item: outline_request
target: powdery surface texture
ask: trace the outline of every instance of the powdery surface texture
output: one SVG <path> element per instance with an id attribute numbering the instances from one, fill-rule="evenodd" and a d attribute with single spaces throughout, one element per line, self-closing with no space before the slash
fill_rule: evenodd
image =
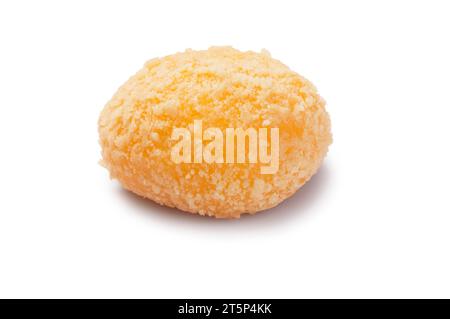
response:
<path id="1" fill-rule="evenodd" d="M 330 123 L 324 101 L 310 82 L 270 56 L 268 52 L 242 52 L 229 47 L 213 47 L 207 50 L 199 51 L 190 50 L 150 61 L 121 87 L 103 109 L 98 122 L 103 165 L 109 170 L 111 177 L 116 179 L 128 190 L 166 206 L 175 207 L 184 211 L 223 218 L 236 218 L 245 213 L 253 213 L 273 207 L 294 193 L 315 174 L 321 164 L 331 142 Z M 279 127 L 279 170 L 274 174 L 260 174 L 261 163 L 250 164 L 188 163 L 175 164 L 170 158 L 171 148 L 177 142 L 170 139 L 174 127 L 192 127 L 194 120 L 203 120 L 203 130 L 209 127 L 217 127 L 225 131 L 227 127 L 240 128 Z"/>

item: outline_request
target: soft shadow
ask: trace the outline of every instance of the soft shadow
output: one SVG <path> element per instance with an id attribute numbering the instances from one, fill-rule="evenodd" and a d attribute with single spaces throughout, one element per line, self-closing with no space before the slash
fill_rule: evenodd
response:
<path id="1" fill-rule="evenodd" d="M 116 189 L 120 196 L 130 203 L 135 209 L 137 213 L 144 214 L 148 217 L 159 222 L 169 223 L 175 227 L 181 226 L 186 227 L 186 224 L 193 227 L 204 227 L 217 229 L 224 228 L 262 228 L 270 227 L 272 228 L 276 225 L 290 223 L 295 219 L 300 218 L 312 210 L 313 206 L 319 199 L 321 194 L 325 189 L 329 183 L 331 176 L 328 166 L 325 162 L 317 173 L 302 187 L 292 196 L 284 201 L 279 205 L 271 209 L 266 210 L 253 215 L 245 214 L 239 219 L 217 219 L 184 212 L 174 208 L 162 206 L 150 200 L 143 198 L 116 185 Z"/>

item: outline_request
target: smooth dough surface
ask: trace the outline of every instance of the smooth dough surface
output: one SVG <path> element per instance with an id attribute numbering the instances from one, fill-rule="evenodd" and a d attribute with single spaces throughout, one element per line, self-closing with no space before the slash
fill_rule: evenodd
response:
<path id="1" fill-rule="evenodd" d="M 98 122 L 103 165 L 109 170 L 111 177 L 116 179 L 128 190 L 166 206 L 175 207 L 184 211 L 223 218 L 235 218 L 244 213 L 253 213 L 273 207 L 296 192 L 319 168 L 331 142 L 330 124 L 329 117 L 324 107 L 325 103 L 311 83 L 272 57 L 264 50 L 260 53 L 239 51 L 229 47 L 213 47 L 207 50 L 199 51 L 188 50 L 184 52 L 148 61 L 143 68 L 122 85 L 104 108 Z M 203 127 L 239 128 L 279 127 L 279 170 L 274 174 L 260 174 L 260 163 L 248 164 L 187 163 L 175 164 L 170 158 L 171 147 L 177 142 L 170 139 L 173 127 L 192 127 L 193 120 L 203 120 Z"/>

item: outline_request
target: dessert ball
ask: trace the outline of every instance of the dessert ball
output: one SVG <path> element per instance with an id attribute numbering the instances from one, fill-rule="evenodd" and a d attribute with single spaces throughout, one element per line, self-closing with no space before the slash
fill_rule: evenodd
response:
<path id="1" fill-rule="evenodd" d="M 108 169 L 111 177 L 117 179 L 124 188 L 159 204 L 194 213 L 222 218 L 237 218 L 242 214 L 248 213 L 252 214 L 275 206 L 293 194 L 315 174 L 320 166 L 331 142 L 330 123 L 324 101 L 310 82 L 277 60 L 273 59 L 268 52 L 242 52 L 229 47 L 213 47 L 207 50 L 197 51 L 191 50 L 148 61 L 140 70 L 121 86 L 102 111 L 98 123 L 103 165 Z"/>

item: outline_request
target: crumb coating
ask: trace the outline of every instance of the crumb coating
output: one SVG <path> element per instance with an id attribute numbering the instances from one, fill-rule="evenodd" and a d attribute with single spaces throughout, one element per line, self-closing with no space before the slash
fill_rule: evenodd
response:
<path id="1" fill-rule="evenodd" d="M 242 52 L 229 47 L 213 47 L 207 50 L 199 51 L 188 50 L 184 52 L 148 61 L 143 68 L 122 85 L 102 110 L 98 123 L 103 165 L 109 170 L 111 177 L 117 179 L 124 188 L 160 204 L 190 212 L 222 218 L 237 218 L 244 213 L 253 213 L 273 207 L 294 193 L 311 178 L 319 168 L 331 142 L 330 123 L 324 101 L 310 82 L 270 56 L 268 52 Z M 260 163 L 249 164 L 187 163 L 176 164 L 170 160 L 171 147 L 177 142 L 170 139 L 173 127 L 192 127 L 193 120 L 203 120 L 203 127 L 217 127 L 223 130 L 228 127 L 239 128 L 279 127 L 279 170 L 274 174 L 260 174 Z"/>

